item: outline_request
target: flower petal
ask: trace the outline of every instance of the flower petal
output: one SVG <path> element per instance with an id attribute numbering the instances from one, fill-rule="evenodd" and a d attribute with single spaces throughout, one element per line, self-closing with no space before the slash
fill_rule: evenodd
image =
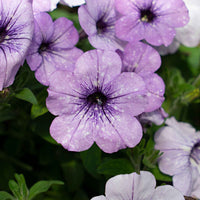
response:
<path id="1" fill-rule="evenodd" d="M 93 125 L 90 120 L 87 119 L 86 114 L 85 116 L 83 111 L 82 114 L 74 115 L 67 115 L 56 117 L 53 121 L 50 127 L 50 133 L 52 137 L 66 149 L 70 151 L 76 151 L 78 152 L 83 151 L 89 149 L 92 145 L 94 141 L 93 138 Z"/>
<path id="2" fill-rule="evenodd" d="M 176 189 L 173 187 L 169 185 L 163 185 L 165 186 L 161 186 L 157 187 L 152 198 L 152 200 L 161 200 L 159 199 L 166 200 L 172 200 L 170 199 L 177 200 L 183 200 L 185 199 L 181 192 Z"/>
<path id="3" fill-rule="evenodd" d="M 77 74 L 81 74 L 85 75 L 89 77 L 94 86 L 99 86 L 101 87 L 113 79 L 116 75 L 120 74 L 121 70 L 121 60 L 117 53 L 110 51 L 94 50 L 92 50 L 85 53 L 78 59 L 76 63 L 76 67 L 74 73 Z"/>
<path id="4" fill-rule="evenodd" d="M 100 121 L 99 119 L 96 128 L 95 141 L 100 148 L 105 152 L 108 153 L 112 153 L 124 148 L 129 147 L 133 147 L 137 145 L 140 141 L 142 136 L 142 128 L 139 122 L 133 117 L 127 114 L 123 113 L 116 113 L 110 114 L 108 110 L 107 112 L 105 109 L 103 116 L 102 114 Z"/>

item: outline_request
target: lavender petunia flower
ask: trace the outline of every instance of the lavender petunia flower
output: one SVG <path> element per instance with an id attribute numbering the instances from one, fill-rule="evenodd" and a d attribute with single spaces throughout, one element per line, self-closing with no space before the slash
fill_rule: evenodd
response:
<path id="1" fill-rule="evenodd" d="M 31 43 L 33 32 L 34 27 L 33 18 L 32 5 L 30 0 L 17 0 L 13 1 L 11 0 L 3 1 L 5 0 L 0 0 L 0 59 L 1 63 L 0 68 L 0 92 L 4 88 L 10 86 L 13 82 L 16 74 L 20 67 L 23 63 L 25 59 L 26 53 Z"/>
<path id="2" fill-rule="evenodd" d="M 56 8 L 58 3 L 61 0 L 41 0 L 43 1 L 39 0 L 33 0 L 32 4 L 33 8 L 33 12 L 36 14 L 41 12 L 45 12 L 52 11 Z"/>
<path id="3" fill-rule="evenodd" d="M 83 52 L 74 46 L 78 41 L 78 33 L 71 21 L 63 17 L 60 18 L 53 22 L 49 14 L 45 13 L 40 13 L 35 16 L 35 30 L 33 40 L 26 59 L 29 66 L 30 66 L 31 70 L 36 71 L 35 75 L 38 81 L 44 85 L 48 85 L 48 79 L 51 74 L 55 71 L 59 69 L 60 70 L 66 70 L 73 71 L 75 63 L 77 59 Z"/>
<path id="4" fill-rule="evenodd" d="M 49 95 L 46 102 L 47 107 L 52 114 L 58 115 L 51 124 L 50 131 L 52 137 L 65 148 L 71 151 L 83 151 L 89 148 L 95 142 L 104 152 L 111 153 L 127 147 L 133 147 L 138 144 L 142 136 L 142 128 L 140 124 L 134 116 L 136 116 L 145 111 L 146 101 L 146 91 L 145 84 L 140 76 L 132 72 L 127 72 L 121 73 L 121 59 L 116 53 L 111 51 L 92 50 L 85 53 L 78 59 L 74 73 L 58 71 L 53 74 L 50 79 L 50 86 L 48 90 Z"/>
<path id="5" fill-rule="evenodd" d="M 156 188 L 156 181 L 154 176 L 149 172 L 145 171 L 141 171 L 140 174 L 134 173 L 128 174 L 118 175 L 109 179 L 106 184 L 105 192 L 105 196 L 101 195 L 101 196 L 94 197 L 90 200 L 184 200 L 183 196 L 178 190 L 171 186 L 170 185 L 160 186 Z"/>
<path id="6" fill-rule="evenodd" d="M 78 10 L 79 20 L 81 26 L 85 32 L 88 36 L 89 41 L 94 48 L 109 50 L 123 49 L 123 44 L 124 46 L 125 42 L 123 42 L 115 36 L 115 29 L 114 27 L 116 19 L 116 13 L 114 8 L 114 4 L 115 0 L 86 0 L 86 5 L 82 5 Z"/>
<path id="7" fill-rule="evenodd" d="M 148 100 L 148 106 L 146 110 L 146 112 L 151 112 L 161 107 L 162 103 L 164 100 L 165 85 L 161 77 L 154 73 L 160 66 L 161 64 L 161 60 L 160 56 L 156 50 L 150 46 L 141 42 L 136 42 L 138 43 L 128 43 L 125 48 L 123 54 L 122 52 L 121 57 L 123 62 L 123 66 L 122 71 L 134 72 L 140 75 L 143 79 L 146 84 L 146 87 L 148 90 L 147 96 Z"/>
<path id="8" fill-rule="evenodd" d="M 61 0 L 60 3 L 66 5 L 70 6 L 71 7 L 79 6 L 84 4 L 85 2 L 85 0 Z"/>
<path id="9" fill-rule="evenodd" d="M 169 1 L 161 0 L 116 0 L 116 9 L 122 16 L 116 23 L 116 35 L 121 39 L 127 41 L 138 41 L 144 39 L 149 43 L 156 46 L 163 44 L 167 46 L 172 42 L 176 32 L 175 29 L 177 27 L 181 27 L 187 24 L 189 20 L 188 11 L 183 1 L 181 0 L 167 0 Z"/>
<path id="10" fill-rule="evenodd" d="M 163 127 L 158 130 L 155 135 L 155 144 L 156 142 L 155 148 L 163 152 L 164 152 L 159 161 L 159 167 L 162 172 L 173 176 L 173 185 L 182 192 L 185 196 L 192 196 L 200 199 L 200 131 L 196 132 L 194 128 L 188 123 L 178 122 L 173 117 L 165 121 L 168 126 Z"/>

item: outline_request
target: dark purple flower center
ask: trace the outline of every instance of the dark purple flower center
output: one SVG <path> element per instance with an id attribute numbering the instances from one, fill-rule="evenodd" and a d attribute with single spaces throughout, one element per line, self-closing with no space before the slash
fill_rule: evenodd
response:
<path id="1" fill-rule="evenodd" d="M 193 147 L 191 151 L 191 153 L 190 158 L 194 160 L 197 164 L 200 164 L 200 141 L 196 143 Z"/>
<path id="2" fill-rule="evenodd" d="M 98 31 L 99 34 L 102 33 L 106 32 L 108 25 L 104 22 L 102 18 L 100 19 L 96 22 L 97 33 Z"/>
<path id="3" fill-rule="evenodd" d="M 87 102 L 90 104 L 94 105 L 94 104 L 96 105 L 103 106 L 105 105 L 107 101 L 107 97 L 100 91 L 97 91 L 91 94 L 87 97 Z"/>
<path id="4" fill-rule="evenodd" d="M 140 20 L 143 22 L 153 22 L 156 16 L 151 10 L 150 8 L 146 9 L 142 9 L 140 12 Z"/>
<path id="5" fill-rule="evenodd" d="M 0 43 L 2 43 L 7 35 L 7 32 L 5 28 L 4 27 L 0 27 Z"/>
<path id="6" fill-rule="evenodd" d="M 46 51 L 49 47 L 49 43 L 45 42 L 43 42 L 40 46 L 38 51 L 39 53 L 40 54 Z"/>

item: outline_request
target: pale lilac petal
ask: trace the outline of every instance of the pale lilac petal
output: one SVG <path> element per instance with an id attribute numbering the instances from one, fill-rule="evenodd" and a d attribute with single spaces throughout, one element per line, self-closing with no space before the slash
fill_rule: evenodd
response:
<path id="1" fill-rule="evenodd" d="M 183 193 L 183 195 L 189 196 L 191 195 L 192 187 L 192 174 L 190 169 L 188 170 L 189 169 L 185 170 L 180 173 L 173 176 L 173 186 L 179 190 Z"/>
<path id="2" fill-rule="evenodd" d="M 10 0 L 4 1 L 1 0 L 0 6 L 1 14 L 1 24 L 2 28 L 1 32 L 6 31 L 5 38 L 1 38 L 0 51 L 1 68 L 0 71 L 0 90 L 11 85 L 13 82 L 16 74 L 18 70 L 23 63 L 25 59 L 26 54 L 29 47 L 32 39 L 34 26 L 32 9 L 32 5 L 30 0 L 18 0 L 14 1 Z M 6 30 L 2 27 L 6 26 Z"/>
<path id="3" fill-rule="evenodd" d="M 124 47 L 126 43 L 123 41 L 122 41 L 115 37 L 115 33 L 114 31 L 110 31 L 110 32 L 107 33 L 109 34 L 105 34 L 103 38 L 102 35 L 100 35 L 96 34 L 88 37 L 88 39 L 92 46 L 93 46 L 99 49 L 111 50 L 115 51 L 114 50 L 118 49 L 123 50 L 123 46 Z"/>
<path id="4" fill-rule="evenodd" d="M 155 9 L 158 8 L 161 10 L 162 10 L 159 20 L 166 24 L 170 25 L 172 27 L 179 27 L 183 26 L 187 24 L 189 20 L 188 10 L 186 6 L 185 5 L 184 1 L 180 0 L 175 0 L 177 1 L 172 0 L 168 0 L 167 2 L 164 0 L 160 0 L 156 2 L 156 6 Z"/>
<path id="5" fill-rule="evenodd" d="M 114 177 L 109 179 L 106 184 L 105 194 L 106 194 L 107 199 L 112 200 L 116 199 L 119 200 L 126 200 L 133 199 L 134 180 L 134 174 L 125 174 L 123 175 L 118 175 Z"/>
<path id="6" fill-rule="evenodd" d="M 52 19 L 50 15 L 46 13 L 41 13 L 35 16 L 35 23 L 38 25 L 34 25 L 39 27 L 35 30 L 36 35 L 35 33 L 34 40 L 36 40 L 37 42 L 38 35 L 37 31 L 40 31 L 42 36 L 42 39 L 46 41 L 47 41 L 52 37 L 54 29 L 53 23 Z M 41 39 L 40 40 L 41 42 Z"/>
<path id="7" fill-rule="evenodd" d="M 60 0 L 41 0 L 43 1 L 39 0 L 33 0 L 33 4 L 32 2 L 34 14 L 36 15 L 41 12 L 46 12 L 54 10 L 56 8 L 59 1 Z"/>
<path id="8" fill-rule="evenodd" d="M 116 76 L 121 73 L 121 60 L 119 56 L 115 52 L 109 51 L 92 50 L 85 53 L 78 59 L 76 63 L 76 67 L 74 73 L 81 74 L 89 76 L 92 82 L 94 82 L 94 85 L 104 85 L 114 78 Z"/>
<path id="9" fill-rule="evenodd" d="M 118 21 L 117 19 L 115 26 L 116 36 L 121 39 L 127 41 L 132 42 L 136 42 L 144 38 L 144 35 L 146 30 L 144 26 L 139 22 L 139 16 L 136 14 L 131 14 L 133 15 L 129 15 L 121 17 Z"/>
<path id="10" fill-rule="evenodd" d="M 48 91 L 49 95 L 46 101 L 46 104 L 48 109 L 52 114 L 57 115 L 68 114 L 66 115 L 73 114 L 77 111 L 81 104 L 80 100 L 79 102 L 79 97 L 83 97 L 80 95 L 82 91 L 80 87 L 81 83 L 83 82 L 83 78 L 85 79 L 84 80 L 88 78 L 86 77 L 77 77 L 72 74 L 72 73 L 65 71 L 56 71 L 50 78 L 49 80 L 50 84 Z M 60 80 L 63 80 L 62 84 L 60 84 Z"/>
<path id="11" fill-rule="evenodd" d="M 73 22 L 64 17 L 61 17 L 56 20 L 55 20 L 53 25 L 54 27 L 54 31 L 51 39 L 53 44 L 53 48 L 54 46 L 57 48 L 70 48 L 74 47 L 74 46 L 78 41 L 79 37 L 78 32 L 74 26 L 73 27 Z"/>
<path id="12" fill-rule="evenodd" d="M 145 36 L 146 41 L 151 44 L 157 46 L 164 44 L 166 46 L 170 45 L 172 42 L 175 36 L 176 32 L 174 29 L 174 28 L 167 26 L 169 25 L 163 24 L 158 24 L 155 26 L 148 26 L 148 29 L 146 29 Z"/>
<path id="13" fill-rule="evenodd" d="M 106 197 L 110 200 L 115 200 L 113 199 L 122 200 L 128 200 L 132 199 L 137 200 L 146 200 L 147 198 L 151 198 L 152 194 L 153 194 L 156 183 L 154 176 L 149 172 L 144 171 L 140 171 L 140 175 L 135 173 L 116 176 L 108 180 L 106 184 Z"/>
<path id="14" fill-rule="evenodd" d="M 173 117 L 166 120 L 167 127 L 163 127 L 156 132 L 154 139 L 156 143 L 155 148 L 164 151 L 164 150 L 177 149 L 183 150 L 187 152 L 190 151 L 190 150 L 193 145 L 195 137 L 196 139 L 195 130 L 189 124 L 185 123 L 177 122 Z M 166 141 L 170 141 L 168 142 L 166 144 Z"/>
<path id="15" fill-rule="evenodd" d="M 173 200 L 171 199 L 176 200 L 185 200 L 185 199 L 182 193 L 173 187 L 169 185 L 163 185 L 165 186 L 161 186 L 157 187 L 152 198 L 152 200 Z"/>
<path id="16" fill-rule="evenodd" d="M 86 0 L 86 5 L 87 9 L 91 16 L 95 21 L 97 21 L 103 17 L 105 13 L 101 11 L 106 11 L 106 15 L 108 15 L 107 18 L 109 18 L 109 14 L 112 14 L 110 13 L 111 11 L 113 16 L 114 14 L 114 10 L 113 8 L 114 4 L 114 0 L 100 0 L 102 1 L 94 0 Z"/>
<path id="17" fill-rule="evenodd" d="M 164 97 L 163 97 L 165 90 L 165 85 L 161 77 L 154 73 L 148 75 L 147 76 L 143 76 L 144 81 L 146 85 L 146 87 L 148 91 L 147 96 L 148 100 L 148 104 L 146 108 L 145 112 L 151 112 L 159 108 L 162 104 L 164 100 Z"/>
<path id="18" fill-rule="evenodd" d="M 146 96 L 145 98 L 146 93 L 146 89 L 145 84 L 143 80 L 140 76 L 133 72 L 124 72 L 118 76 L 112 81 L 109 83 L 109 87 L 114 88 L 111 90 L 112 94 L 110 95 L 111 101 L 111 103 L 115 105 L 117 110 L 119 109 L 119 110 L 124 112 L 129 113 L 133 116 L 140 114 L 146 110 L 146 107 L 148 103 Z M 105 88 L 106 90 L 106 85 Z"/>
<path id="19" fill-rule="evenodd" d="M 156 186 L 156 181 L 154 176 L 150 172 L 144 171 L 140 171 L 140 175 L 134 173 L 134 195 L 133 193 L 134 198 L 132 199 L 141 200 L 145 200 L 149 198 L 151 199 L 152 196 Z"/>
<path id="20" fill-rule="evenodd" d="M 101 195 L 101 196 L 94 197 L 90 200 L 108 200 L 105 196 Z"/>
<path id="21" fill-rule="evenodd" d="M 50 127 L 50 133 L 52 137 L 66 149 L 70 151 L 83 151 L 89 149 L 92 145 L 94 141 L 93 138 L 93 124 L 88 119 L 84 113 L 85 112 L 83 112 L 78 115 L 74 116 L 75 115 L 70 115 L 60 116 L 54 119 Z"/>
<path id="22" fill-rule="evenodd" d="M 124 15 L 130 14 L 128 13 L 135 11 L 133 10 L 137 10 L 137 7 L 135 6 L 134 5 L 130 0 L 115 0 L 115 6 L 118 12 Z"/>
<path id="23" fill-rule="evenodd" d="M 97 133 L 95 136 L 95 140 L 97 144 L 104 152 L 108 153 L 112 153 L 124 148 L 129 147 L 133 147 L 137 145 L 140 141 L 142 137 L 142 128 L 140 124 L 135 118 L 130 116 L 130 115 L 123 113 L 117 113 L 114 115 L 108 115 L 111 113 L 104 111 L 107 113 L 101 117 L 101 121 L 100 119 L 97 126 L 96 125 Z"/>
<path id="24" fill-rule="evenodd" d="M 79 17 L 79 21 L 81 26 L 88 35 L 91 35 L 97 33 L 96 24 L 96 23 L 95 19 L 91 16 L 90 17 L 90 13 L 88 11 L 86 6 L 84 5 L 80 7 L 79 6 L 78 13 Z"/>
<path id="25" fill-rule="evenodd" d="M 140 74 L 143 76 L 146 74 L 152 73 L 156 71 L 160 66 L 161 64 L 161 60 L 160 56 L 156 50 L 150 46 L 141 42 L 137 42 L 139 43 L 128 43 L 125 48 L 123 54 L 123 71 L 134 71 L 135 73 Z"/>

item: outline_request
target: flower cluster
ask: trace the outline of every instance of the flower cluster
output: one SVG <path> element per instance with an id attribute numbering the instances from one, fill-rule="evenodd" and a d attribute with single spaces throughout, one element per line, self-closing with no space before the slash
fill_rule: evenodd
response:
<path id="1" fill-rule="evenodd" d="M 161 50 L 168 46 L 174 51 L 173 40 L 177 48 L 180 42 L 188 46 L 195 46 L 199 41 L 196 36 L 186 40 L 195 17 L 190 13 L 191 20 L 189 23 L 189 15 L 187 7 L 192 8 L 186 0 L 172 0 L 168 1 L 160 0 L 88 0 L 84 1 L 56 0 L 46 0 L 42 1 L 34 0 L 24 0 L 6 1 L 0 0 L 0 55 L 1 59 L 0 74 L 0 91 L 11 85 L 19 68 L 25 60 L 34 73 L 36 78 L 42 85 L 47 86 L 48 96 L 46 100 L 46 105 L 49 111 L 56 117 L 50 127 L 50 135 L 67 150 L 79 152 L 90 148 L 95 142 L 105 153 L 114 153 L 121 149 L 134 147 L 142 140 L 144 123 L 154 123 L 158 125 L 162 124 L 167 115 L 161 107 L 164 100 L 165 85 L 163 79 L 155 72 L 161 67 L 161 58 L 156 48 Z M 200 134 L 187 124 L 176 122 L 174 118 L 166 120 L 167 126 L 160 129 L 155 135 L 155 148 L 163 152 L 159 160 L 159 166 L 161 171 L 173 177 L 174 187 L 166 185 L 155 188 L 156 184 L 155 179 L 151 173 L 142 171 L 140 175 L 134 173 L 127 175 L 119 175 L 109 180 L 106 185 L 106 196 L 93 197 L 92 200 L 119 199 L 127 200 L 148 199 L 155 200 L 160 198 L 165 199 L 172 197 L 176 200 L 183 200 L 185 195 L 200 198 Z M 54 10 L 59 2 L 71 7 L 78 6 L 78 15 L 81 28 L 90 43 L 95 49 L 84 52 L 75 46 L 79 40 L 79 34 L 71 21 L 63 16 L 53 21 L 48 12 Z M 188 34 L 183 34 L 184 30 Z"/>

